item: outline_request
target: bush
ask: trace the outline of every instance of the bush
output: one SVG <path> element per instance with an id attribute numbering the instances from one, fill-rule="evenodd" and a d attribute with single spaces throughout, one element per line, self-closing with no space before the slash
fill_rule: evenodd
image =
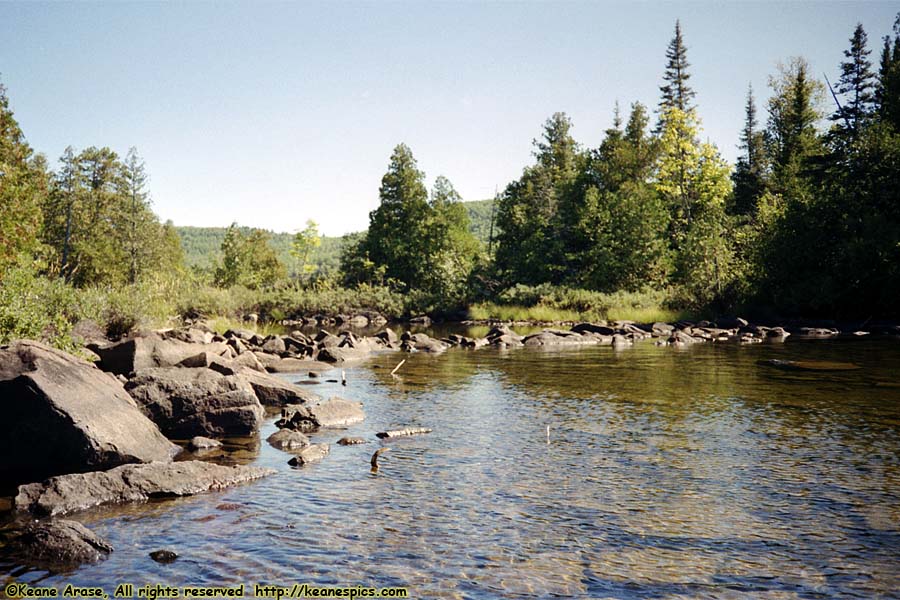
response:
<path id="1" fill-rule="evenodd" d="M 30 339 L 41 340 L 63 349 L 73 350 L 76 346 L 71 336 L 72 327 L 78 316 L 76 291 L 60 279 L 49 279 L 39 276 L 34 265 L 29 263 L 11 267 L 3 277 L 0 287 L 0 343 L 6 343 L 15 339 Z"/>

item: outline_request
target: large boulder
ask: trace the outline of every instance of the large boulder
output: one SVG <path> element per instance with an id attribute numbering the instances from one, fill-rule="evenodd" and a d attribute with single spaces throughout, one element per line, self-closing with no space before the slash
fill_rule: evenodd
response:
<path id="1" fill-rule="evenodd" d="M 92 346 L 91 349 L 101 357 L 100 367 L 104 370 L 117 374 L 126 375 L 151 368 L 176 366 L 187 358 L 196 356 L 202 352 L 220 356 L 231 356 L 231 349 L 226 343 L 214 342 L 208 344 L 188 342 L 172 337 L 166 339 L 156 333 L 132 338 L 106 346 Z"/>
<path id="2" fill-rule="evenodd" d="M 54 519 L 45 521 L 35 521 L 27 524 L 20 530 L 14 531 L 9 537 L 5 551 L 13 556 L 16 563 L 23 563 L 35 568 L 53 571 L 64 571 L 73 569 L 84 563 L 97 562 L 107 557 L 114 549 L 111 545 L 78 522 L 61 519 Z"/>
<path id="3" fill-rule="evenodd" d="M 217 490 L 273 474 L 275 470 L 241 465 L 231 467 L 200 461 L 169 462 L 157 462 L 139 465 L 124 465 L 108 471 L 99 471 L 54 477 L 43 482 L 19 486 L 15 502 L 17 510 L 45 516 L 52 516 L 80 511 L 100 505 L 147 500 L 151 498 L 186 496 L 210 490 Z"/>
<path id="4" fill-rule="evenodd" d="M 336 347 L 338 346 L 324 347 L 318 352 L 317 360 L 330 363 L 339 363 L 359 361 L 369 357 L 370 353 L 368 349 L 362 348 L 355 348 L 348 346 Z"/>
<path id="5" fill-rule="evenodd" d="M 228 375 L 206 368 L 156 368 L 143 371 L 127 382 L 125 388 L 137 402 L 147 416 L 154 421 L 167 436 L 178 439 L 185 439 L 200 435 L 205 436 L 246 435 L 256 431 L 264 418 L 264 411 L 249 381 L 240 375 Z"/>
<path id="6" fill-rule="evenodd" d="M 616 333 L 616 330 L 605 325 L 584 322 L 574 325 L 571 329 L 571 331 L 579 334 L 588 333 L 594 333 L 606 336 L 611 336 Z"/>
<path id="7" fill-rule="evenodd" d="M 170 460 L 180 449 L 162 435 L 158 427 L 144 415 L 117 379 L 76 357 L 33 341 L 18 341 L 0 349 L 0 482 L 32 481 L 52 475 L 110 468 L 129 463 Z"/>

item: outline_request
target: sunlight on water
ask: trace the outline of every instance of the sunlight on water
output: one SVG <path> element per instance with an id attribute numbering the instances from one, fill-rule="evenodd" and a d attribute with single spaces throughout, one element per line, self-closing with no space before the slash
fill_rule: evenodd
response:
<path id="1" fill-rule="evenodd" d="M 410 587 L 412 597 L 446 598 L 537 597 L 628 598 L 739 597 L 782 598 L 896 596 L 900 586 L 900 343 L 868 340 L 803 342 L 756 346 L 702 346 L 679 350 L 644 343 L 617 353 L 607 346 L 566 350 L 454 350 L 440 356 L 410 354 L 397 379 L 389 375 L 400 355 L 383 355 L 364 366 L 348 369 L 349 387 L 324 383 L 311 388 L 324 396 L 336 394 L 365 402 L 367 421 L 348 430 L 319 432 L 312 441 L 333 443 L 343 435 L 361 435 L 373 441 L 362 446 L 334 446 L 322 463 L 296 471 L 287 466 L 288 455 L 254 442 L 234 460 L 277 468 L 277 475 L 253 484 L 191 498 L 109 509 L 76 517 L 116 547 L 109 559 L 69 574 L 21 573 L 19 581 L 112 586 L 119 582 L 217 585 L 256 582 Z M 779 371 L 756 362 L 768 358 L 851 361 L 863 367 L 857 371 L 817 373 Z M 428 435 L 379 442 L 374 432 L 405 426 L 434 428 Z M 152 562 L 147 553 L 162 548 L 174 549 L 181 557 L 169 566 Z M 369 456 L 381 445 L 390 445 L 377 474 L 370 473 Z M 271 418 L 261 432 L 262 440 L 275 430 Z"/>

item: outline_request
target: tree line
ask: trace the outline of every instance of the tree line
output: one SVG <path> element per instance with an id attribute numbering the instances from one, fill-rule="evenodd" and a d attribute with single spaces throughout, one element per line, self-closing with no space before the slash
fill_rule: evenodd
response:
<path id="1" fill-rule="evenodd" d="M 439 177 L 430 199 L 409 147 L 397 146 L 381 188 L 381 205 L 371 213 L 368 235 L 343 256 L 347 282 L 389 280 L 405 289 L 438 290 L 442 297 L 465 301 L 491 297 L 515 284 L 565 286 L 604 292 L 665 288 L 676 305 L 722 311 L 745 307 L 789 313 L 822 314 L 896 314 L 900 277 L 900 14 L 892 35 L 884 37 L 878 67 L 873 66 L 866 32 L 860 23 L 853 31 L 834 85 L 820 83 L 803 57 L 789 58 L 769 79 L 770 94 L 761 124 L 753 89 L 748 87 L 739 158 L 733 170 L 713 144 L 704 141 L 683 33 L 679 21 L 667 49 L 661 96 L 654 116 L 639 101 L 631 104 L 627 119 L 616 105 L 612 125 L 597 148 L 582 147 L 571 135 L 572 121 L 563 113 L 556 113 L 545 122 L 541 138 L 534 141 L 534 162 L 498 196 L 489 248 L 480 248 L 466 233 L 464 214 L 450 211 L 458 198 L 449 182 Z"/>
<path id="2" fill-rule="evenodd" d="M 410 148 L 400 143 L 393 151 L 366 232 L 345 238 L 338 273 L 318 274 L 312 260 L 322 239 L 313 221 L 292 237 L 286 266 L 283 249 L 273 250 L 270 232 L 231 225 L 223 234 L 216 264 L 203 276 L 219 287 L 269 288 L 293 279 L 295 285 L 383 286 L 429 298 L 428 306 L 450 309 L 495 297 L 514 286 L 555 286 L 602 292 L 665 290 L 674 305 L 723 311 L 749 307 L 783 313 L 896 315 L 900 278 L 900 14 L 890 36 L 885 36 L 875 65 L 865 29 L 857 24 L 833 81 L 819 81 L 803 58 L 790 58 L 768 79 L 769 96 L 762 105 L 748 87 L 738 160 L 732 168 L 704 137 L 682 24 L 677 23 L 666 53 L 659 103 L 652 110 L 638 102 L 614 109 L 612 124 L 596 146 L 583 146 L 572 137 L 572 122 L 564 112 L 551 115 L 534 145 L 533 162 L 491 202 L 478 206 L 477 214 L 490 219 L 473 235 L 468 211 L 448 178 L 438 176 L 430 191 Z M 33 153 L 13 116 L 4 87 L 0 86 L 0 275 L 26 261 L 46 277 L 60 279 L 73 286 L 125 286 L 185 267 L 176 229 L 152 212 L 146 167 L 133 147 L 123 159 L 109 148 L 66 149 L 53 172 L 42 155 Z"/>

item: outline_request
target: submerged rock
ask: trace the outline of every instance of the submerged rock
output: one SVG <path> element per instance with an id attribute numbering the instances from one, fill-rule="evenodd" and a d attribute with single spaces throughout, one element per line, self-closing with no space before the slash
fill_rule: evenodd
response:
<path id="1" fill-rule="evenodd" d="M 811 360 L 797 361 L 789 360 L 772 359 L 760 361 L 760 364 L 783 370 L 794 371 L 841 371 L 856 370 L 862 368 L 854 363 L 831 361 L 819 361 Z"/>
<path id="2" fill-rule="evenodd" d="M 143 414 L 116 378 L 71 355 L 33 341 L 18 341 L 0 349 L 0 479 L 7 481 L 32 481 L 52 475 L 110 468 L 129 463 L 169 460 L 181 450 L 163 436 L 156 425 Z"/>
<path id="3" fill-rule="evenodd" d="M 151 498 L 186 496 L 210 490 L 217 490 L 273 474 L 275 470 L 246 466 L 228 467 L 200 461 L 187 461 L 170 463 L 157 462 L 148 464 L 121 466 L 111 470 L 58 476 L 42 482 L 19 486 L 15 502 L 17 510 L 42 515 L 52 516 L 80 511 L 100 505 L 147 500 Z"/>
<path id="4" fill-rule="evenodd" d="M 168 564 L 174 562 L 178 557 L 177 553 L 167 550 L 157 550 L 149 553 L 150 558 L 159 563 L 164 564 Z"/>
<path id="5" fill-rule="evenodd" d="M 289 429 L 281 429 L 267 438 L 267 442 L 272 446 L 277 449 L 285 451 L 291 451 L 301 449 L 311 445 L 309 439 L 303 433 Z"/>
<path id="6" fill-rule="evenodd" d="M 350 445 L 356 445 L 368 443 L 366 439 L 359 437 L 347 437 L 345 436 L 338 440 L 337 444 L 345 446 Z"/>
<path id="7" fill-rule="evenodd" d="M 365 416 L 361 403 L 351 401 L 337 397 L 331 399 L 309 407 L 309 411 L 317 426 L 320 427 L 345 427 L 363 421 Z"/>
<path id="8" fill-rule="evenodd" d="M 56 571 L 70 570 L 82 564 L 96 562 L 105 558 L 114 550 L 111 545 L 78 522 L 61 519 L 31 522 L 12 534 L 6 551 L 11 552 L 17 562 L 21 562 L 33 567 Z"/>
<path id="9" fill-rule="evenodd" d="M 302 450 L 288 462 L 289 465 L 294 466 L 302 466 L 320 461 L 326 457 L 330 451 L 328 444 L 312 444 Z"/>
<path id="10" fill-rule="evenodd" d="M 201 436 L 195 436 L 188 444 L 188 448 L 193 451 L 214 449 L 222 446 L 222 443 L 213 439 Z"/>

